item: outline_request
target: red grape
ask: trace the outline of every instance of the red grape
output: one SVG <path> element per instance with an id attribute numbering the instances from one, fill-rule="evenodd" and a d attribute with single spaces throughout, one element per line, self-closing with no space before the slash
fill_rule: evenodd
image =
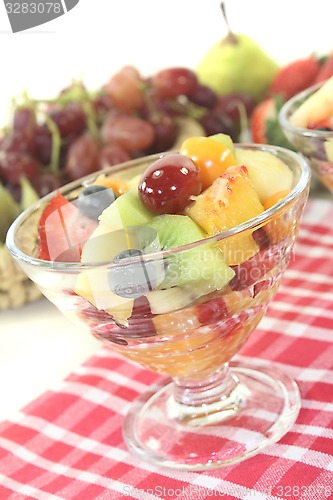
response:
<path id="1" fill-rule="evenodd" d="M 51 160 L 52 144 L 52 136 L 46 125 L 37 126 L 34 139 L 35 145 L 35 155 L 38 160 L 44 165 L 48 165 Z"/>
<path id="2" fill-rule="evenodd" d="M 95 111 L 99 119 L 101 116 L 102 118 L 113 108 L 113 104 L 111 99 L 109 95 L 103 93 L 95 98 L 92 103 Z"/>
<path id="3" fill-rule="evenodd" d="M 245 115 L 249 117 L 255 105 L 255 102 L 251 96 L 247 94 L 243 93 L 234 93 L 227 95 L 218 97 L 217 102 L 214 108 L 216 112 L 221 113 L 228 117 L 233 122 L 237 124 L 239 123 L 241 118 L 240 109 L 241 107 L 245 111 Z"/>
<path id="4" fill-rule="evenodd" d="M 189 96 L 188 94 L 188 99 L 195 104 L 209 109 L 214 107 L 216 104 L 218 99 L 217 95 L 214 90 L 202 84 L 198 84 L 195 90 Z"/>
<path id="5" fill-rule="evenodd" d="M 181 214 L 185 208 L 191 201 L 191 197 L 200 194 L 202 185 L 200 178 L 200 173 L 198 168 L 191 159 L 183 155 L 177 154 L 169 154 L 151 164 L 142 175 L 139 185 L 139 195 L 144 205 L 151 211 L 157 214 Z"/>
<path id="6" fill-rule="evenodd" d="M 155 139 L 153 144 L 151 148 L 151 153 L 163 152 L 171 148 L 174 144 L 176 140 L 178 131 L 176 123 L 174 119 L 165 113 L 160 113 L 152 118 L 150 121 L 154 127 L 155 135 Z"/>
<path id="7" fill-rule="evenodd" d="M 101 130 L 101 136 L 105 143 L 115 143 L 119 145 L 129 152 L 144 151 L 152 145 L 154 140 L 154 128 L 150 123 L 143 119 L 128 115 L 129 116 L 115 116 L 109 115 L 103 123 Z"/>
<path id="8" fill-rule="evenodd" d="M 195 91 L 198 84 L 197 78 L 195 74 L 192 70 L 185 68 L 169 68 L 158 72 L 153 76 L 152 81 L 154 87 L 160 97 L 173 98 L 183 95 L 187 96 L 191 94 Z"/>
<path id="9" fill-rule="evenodd" d="M 76 139 L 69 149 L 67 158 L 67 162 L 65 167 L 65 171 L 70 181 L 71 180 L 75 180 L 87 175 L 99 169 L 100 168 L 99 153 L 99 147 L 95 140 L 88 135 L 84 135 Z"/>
<path id="10" fill-rule="evenodd" d="M 106 89 L 113 103 L 120 109 L 126 111 L 131 111 L 139 109 L 143 104 L 144 101 L 142 89 L 142 82 L 139 74 L 135 68 L 129 67 L 125 67 L 111 78 L 106 87 Z"/>
<path id="11" fill-rule="evenodd" d="M 120 146 L 116 144 L 109 144 L 102 149 L 100 154 L 100 158 L 101 168 L 105 168 L 125 162 L 131 159 L 130 155 L 125 149 Z"/>
<path id="12" fill-rule="evenodd" d="M 238 135 L 238 130 L 236 126 L 229 118 L 224 115 L 219 113 L 214 110 L 209 110 L 200 120 L 200 122 L 203 127 L 207 136 L 212 135 L 222 133 L 230 135 L 233 141 L 236 142 Z"/>
<path id="13" fill-rule="evenodd" d="M 21 107 L 14 110 L 13 121 L 13 131 L 22 131 L 31 130 L 35 128 L 36 122 L 36 115 L 34 109 L 30 107 Z"/>
<path id="14" fill-rule="evenodd" d="M 9 153 L 26 153 L 34 155 L 35 151 L 35 143 L 34 139 L 33 132 L 28 130 L 19 130 L 11 132 L 5 136 L 3 142 L 1 146 L 1 150 Z"/>
<path id="15" fill-rule="evenodd" d="M 9 182 L 14 183 L 19 183 L 21 177 L 25 177 L 30 180 L 39 174 L 40 169 L 40 165 L 36 159 L 29 155 L 25 153 L 19 152 L 10 152 L 3 155 L 0 160 L 0 177 Z"/>
<path id="16" fill-rule="evenodd" d="M 61 109 L 51 110 L 49 113 L 50 118 L 55 122 L 59 130 L 60 134 L 62 138 L 66 138 L 70 136 L 77 136 L 81 134 L 86 128 L 86 117 L 84 112 L 82 108 L 79 104 L 75 103 L 71 103 Z"/>

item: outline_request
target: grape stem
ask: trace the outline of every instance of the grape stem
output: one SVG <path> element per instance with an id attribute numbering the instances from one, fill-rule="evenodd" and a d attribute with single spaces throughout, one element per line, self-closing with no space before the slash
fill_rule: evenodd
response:
<path id="1" fill-rule="evenodd" d="M 50 117 L 46 112 L 45 117 L 45 121 L 48 128 L 52 136 L 51 160 L 50 170 L 53 174 L 57 174 L 59 170 L 59 164 L 61 144 L 61 136 L 58 128 L 56 124 Z"/>

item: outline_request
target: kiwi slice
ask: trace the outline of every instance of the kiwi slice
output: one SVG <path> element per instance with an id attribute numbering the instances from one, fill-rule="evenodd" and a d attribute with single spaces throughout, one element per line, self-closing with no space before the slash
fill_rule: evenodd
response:
<path id="1" fill-rule="evenodd" d="M 166 264 L 165 277 L 159 288 L 170 288 L 176 286 L 181 286 L 204 281 L 210 284 L 213 289 L 221 289 L 231 280 L 234 274 L 232 270 L 225 262 L 222 253 L 218 247 L 214 247 L 211 243 L 206 243 L 182 252 L 168 258 Z M 191 243 L 200 240 L 205 239 L 206 235 L 203 231 L 190 217 L 183 215 L 174 215 L 166 214 L 155 217 L 149 226 L 157 232 L 160 249 L 170 249 Z"/>

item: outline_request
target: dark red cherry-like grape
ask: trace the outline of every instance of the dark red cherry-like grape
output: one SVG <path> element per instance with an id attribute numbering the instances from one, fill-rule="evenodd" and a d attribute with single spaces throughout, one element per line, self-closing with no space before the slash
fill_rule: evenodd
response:
<path id="1" fill-rule="evenodd" d="M 36 124 L 36 114 L 34 109 L 30 107 L 20 107 L 15 110 L 13 116 L 13 131 L 25 131 L 29 130 L 29 131 L 33 130 Z"/>
<path id="2" fill-rule="evenodd" d="M 231 94 L 218 97 L 214 110 L 218 113 L 222 114 L 230 119 L 234 123 L 240 122 L 241 118 L 241 114 L 243 111 L 248 118 L 255 107 L 255 102 L 253 98 L 249 95 L 244 93 L 233 93 Z"/>
<path id="3" fill-rule="evenodd" d="M 27 130 L 19 130 L 10 132 L 5 136 L 3 141 L 1 145 L 1 150 L 10 153 L 26 153 L 34 155 L 35 151 L 35 142 L 33 132 L 31 128 L 31 130 L 25 129 Z"/>
<path id="4" fill-rule="evenodd" d="M 51 110 L 49 114 L 51 118 L 56 124 L 59 130 L 60 134 L 62 138 L 66 138 L 72 136 L 77 136 L 85 130 L 86 126 L 86 116 L 82 108 L 79 104 L 75 103 L 71 103 L 61 109 Z"/>
<path id="5" fill-rule="evenodd" d="M 216 104 L 218 99 L 217 95 L 214 90 L 205 85 L 198 84 L 196 88 L 193 93 L 188 96 L 189 100 L 195 104 L 209 109 L 213 108 Z"/>
<path id="6" fill-rule="evenodd" d="M 51 161 L 52 143 L 52 136 L 47 126 L 45 124 L 37 126 L 34 138 L 35 148 L 35 154 L 37 159 L 44 165 L 48 165 Z"/>
<path id="7" fill-rule="evenodd" d="M 171 148 L 174 144 L 176 140 L 178 131 L 177 127 L 176 122 L 171 116 L 165 113 L 158 113 L 156 116 L 152 117 L 150 121 L 154 128 L 155 133 L 155 137 L 154 142 L 151 148 L 151 152 L 156 153 L 165 151 Z"/>
<path id="8" fill-rule="evenodd" d="M 153 76 L 152 81 L 154 87 L 160 97 L 167 98 L 174 98 L 183 95 L 188 96 L 194 92 L 198 84 L 197 78 L 195 74 L 192 70 L 185 68 L 168 68 L 158 72 Z"/>
<path id="9" fill-rule="evenodd" d="M 156 214 L 181 214 L 185 208 L 191 201 L 191 197 L 200 194 L 202 185 L 200 178 L 200 173 L 198 168 L 190 158 L 180 154 L 169 154 L 151 164 L 142 175 L 139 185 L 139 195 L 146 208 Z"/>

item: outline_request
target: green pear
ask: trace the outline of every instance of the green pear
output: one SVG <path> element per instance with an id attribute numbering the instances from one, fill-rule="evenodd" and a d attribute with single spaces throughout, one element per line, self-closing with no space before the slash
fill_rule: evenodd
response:
<path id="1" fill-rule="evenodd" d="M 244 34 L 238 34 L 232 33 L 229 27 L 225 12 L 224 4 L 221 5 L 224 18 L 229 31 L 227 36 L 215 44 L 204 57 L 197 67 L 197 74 L 199 82 L 210 87 L 219 95 L 227 95 L 236 92 L 246 93 L 252 96 L 254 100 L 258 102 L 264 98 L 266 91 L 277 72 L 280 67 L 275 60 L 268 54 L 251 38 Z"/>
<path id="2" fill-rule="evenodd" d="M 200 82 L 211 87 L 218 95 L 227 95 L 236 92 L 243 92 L 252 96 L 254 100 L 258 102 L 263 99 L 268 88 L 279 68 L 278 64 L 265 52 L 261 48 L 257 43 L 248 36 L 243 34 L 235 34 L 235 41 L 229 41 L 227 38 L 216 43 L 205 56 L 197 68 L 197 74 Z"/>

